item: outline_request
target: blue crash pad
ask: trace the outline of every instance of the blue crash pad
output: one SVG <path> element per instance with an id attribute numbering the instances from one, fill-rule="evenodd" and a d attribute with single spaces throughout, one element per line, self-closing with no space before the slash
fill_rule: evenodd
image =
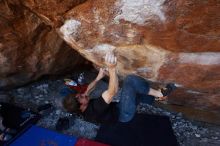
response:
<path id="1" fill-rule="evenodd" d="M 40 127 L 36 126 L 32 126 L 31 128 L 26 131 L 12 143 L 11 142 L 10 146 L 56 146 L 74 146 L 77 140 L 77 138 L 75 137 L 62 134 L 58 133 L 54 131 L 50 130 Z"/>

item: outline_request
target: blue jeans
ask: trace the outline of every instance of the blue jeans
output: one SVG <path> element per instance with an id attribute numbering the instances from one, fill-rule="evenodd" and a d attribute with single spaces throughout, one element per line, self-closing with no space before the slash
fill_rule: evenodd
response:
<path id="1" fill-rule="evenodd" d="M 138 76 L 132 75 L 128 75 L 125 79 L 123 83 L 123 84 L 120 96 L 120 102 L 118 103 L 119 115 L 119 121 L 122 122 L 127 122 L 131 120 L 134 116 L 136 112 L 137 104 L 141 102 L 152 104 L 154 101 L 155 97 L 153 96 L 147 95 L 149 91 L 150 88 L 148 82 L 147 84 L 146 80 Z"/>

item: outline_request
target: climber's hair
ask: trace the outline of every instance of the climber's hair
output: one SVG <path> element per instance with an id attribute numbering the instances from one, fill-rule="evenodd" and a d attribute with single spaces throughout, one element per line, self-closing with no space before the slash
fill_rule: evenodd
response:
<path id="1" fill-rule="evenodd" d="M 80 104 L 76 98 L 76 96 L 75 98 L 76 94 L 70 94 L 64 98 L 63 101 L 63 106 L 68 112 L 77 114 L 81 114 L 80 108 Z"/>

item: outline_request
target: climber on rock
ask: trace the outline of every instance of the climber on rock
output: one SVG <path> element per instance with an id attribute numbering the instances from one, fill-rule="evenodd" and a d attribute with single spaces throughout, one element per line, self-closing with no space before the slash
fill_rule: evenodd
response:
<path id="1" fill-rule="evenodd" d="M 152 104 L 154 100 L 165 100 L 170 93 L 175 89 L 174 86 L 167 86 L 168 88 L 161 90 L 156 90 L 150 87 L 148 82 L 144 79 L 138 76 L 134 75 L 128 75 L 124 80 L 121 88 L 119 91 L 119 85 L 116 66 L 117 66 L 117 59 L 114 53 L 107 53 L 105 57 L 105 65 L 107 69 L 100 68 L 99 72 L 97 76 L 88 86 L 87 90 L 82 94 L 72 94 L 64 99 L 64 106 L 69 112 L 78 113 L 82 115 L 86 120 L 94 122 L 103 123 L 110 123 L 118 121 L 123 122 L 129 122 L 134 116 L 136 112 L 136 107 L 139 102 L 144 102 L 150 104 Z M 108 73 L 109 79 L 108 87 L 102 94 L 99 98 L 93 99 L 89 99 L 89 94 L 95 87 L 98 82 L 107 75 Z"/>

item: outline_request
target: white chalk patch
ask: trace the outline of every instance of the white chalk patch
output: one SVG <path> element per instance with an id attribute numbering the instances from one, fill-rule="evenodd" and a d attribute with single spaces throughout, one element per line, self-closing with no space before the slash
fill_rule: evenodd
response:
<path id="1" fill-rule="evenodd" d="M 95 23 L 99 23 L 100 21 L 100 12 L 96 9 L 91 10 L 93 11 L 94 16 L 95 20 Z"/>
<path id="2" fill-rule="evenodd" d="M 159 19 L 164 22 L 166 18 L 164 12 L 162 11 L 163 7 L 164 6 L 162 6 L 165 0 L 119 0 L 116 4 L 116 6 L 120 8 L 119 13 L 114 19 L 115 23 L 119 23 L 119 20 L 123 19 L 130 22 L 139 24 L 140 25 L 147 23 L 148 20 L 155 19 Z"/>
<path id="3" fill-rule="evenodd" d="M 104 25 L 99 25 L 99 29 L 101 34 L 103 35 L 105 31 L 105 29 L 106 29 Z"/>
<path id="4" fill-rule="evenodd" d="M 109 52 L 113 52 L 114 51 L 116 47 L 108 44 L 101 44 L 94 46 L 92 50 L 91 51 L 95 53 L 101 54 L 105 54 Z"/>
<path id="5" fill-rule="evenodd" d="M 190 90 L 185 91 L 188 93 L 197 94 L 203 94 L 201 92 Z"/>
<path id="6" fill-rule="evenodd" d="M 141 73 L 145 73 L 152 72 L 152 68 L 150 67 L 140 67 L 142 68 L 137 68 L 137 72 Z"/>
<path id="7" fill-rule="evenodd" d="M 70 36 L 70 35 L 74 37 L 77 36 L 78 30 L 79 26 L 80 28 L 81 23 L 79 21 L 72 19 L 68 20 L 66 20 L 64 24 L 60 29 L 60 32 L 62 32 L 65 38 Z"/>
<path id="8" fill-rule="evenodd" d="M 183 87 L 183 85 L 175 83 L 175 86 L 178 87 Z"/>
<path id="9" fill-rule="evenodd" d="M 207 52 L 203 52 L 205 53 L 180 53 L 179 62 L 182 63 L 198 64 L 205 65 L 220 65 L 220 53 L 218 52 L 211 52 L 213 53 Z"/>

